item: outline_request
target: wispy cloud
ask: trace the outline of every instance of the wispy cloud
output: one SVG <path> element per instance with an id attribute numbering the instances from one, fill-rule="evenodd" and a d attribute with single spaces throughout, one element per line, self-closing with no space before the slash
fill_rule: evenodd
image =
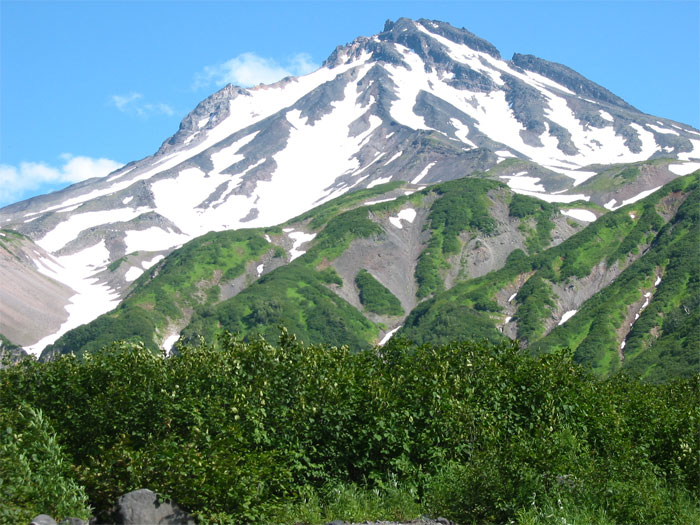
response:
<path id="1" fill-rule="evenodd" d="M 141 117 L 146 117 L 152 115 L 162 115 L 171 116 L 175 114 L 174 109 L 168 105 L 163 103 L 152 103 L 143 101 L 144 96 L 140 93 L 133 92 L 127 95 L 112 95 L 111 100 L 112 104 L 120 111 L 124 113 L 137 115 Z"/>
<path id="2" fill-rule="evenodd" d="M 38 191 L 42 193 L 55 190 L 70 183 L 74 183 L 94 177 L 102 177 L 121 167 L 121 163 L 105 158 L 94 158 L 82 156 L 74 156 L 70 154 L 62 154 L 59 158 L 63 161 L 63 165 L 56 167 L 43 162 L 22 162 L 17 166 L 0 164 L 0 206 L 4 206 L 22 199 L 27 198 Z"/>
<path id="3" fill-rule="evenodd" d="M 204 67 L 203 71 L 196 74 L 193 88 L 198 89 L 212 85 L 221 86 L 229 83 L 245 87 L 253 86 L 261 83 L 266 84 L 274 83 L 287 76 L 298 76 L 307 74 L 320 67 L 313 62 L 310 55 L 306 53 L 299 53 L 293 56 L 283 65 L 272 59 L 259 56 L 251 52 L 246 52 L 221 64 Z"/>

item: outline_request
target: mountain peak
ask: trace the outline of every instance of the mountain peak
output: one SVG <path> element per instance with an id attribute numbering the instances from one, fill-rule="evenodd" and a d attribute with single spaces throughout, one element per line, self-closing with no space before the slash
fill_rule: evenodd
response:
<path id="1" fill-rule="evenodd" d="M 378 35 L 379 39 L 400 43 L 417 52 L 413 46 L 405 44 L 418 35 L 422 35 L 422 42 L 434 46 L 438 43 L 429 37 L 428 32 L 458 44 L 463 44 L 476 51 L 486 53 L 497 59 L 501 58 L 500 52 L 493 44 L 477 36 L 464 28 L 456 28 L 448 23 L 437 20 L 419 19 L 415 21 L 408 18 L 399 18 L 396 22 L 386 21 L 384 31 Z"/>

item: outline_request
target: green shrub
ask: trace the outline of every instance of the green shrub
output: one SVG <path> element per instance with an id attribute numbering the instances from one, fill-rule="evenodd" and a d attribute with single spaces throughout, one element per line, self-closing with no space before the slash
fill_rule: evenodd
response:
<path id="1" fill-rule="evenodd" d="M 23 406 L 16 410 L 0 409 L 0 523 L 27 523 L 38 514 L 48 514 L 60 520 L 69 517 L 87 518 L 90 514 L 84 489 L 74 481 L 71 471 L 71 465 L 63 451 L 51 426 L 41 410 L 27 406 Z"/>
<path id="2" fill-rule="evenodd" d="M 355 282 L 359 290 L 360 301 L 367 311 L 380 314 L 393 315 L 402 315 L 404 311 L 399 300 L 385 287 L 368 272 L 364 269 L 359 271 L 355 278 Z"/>

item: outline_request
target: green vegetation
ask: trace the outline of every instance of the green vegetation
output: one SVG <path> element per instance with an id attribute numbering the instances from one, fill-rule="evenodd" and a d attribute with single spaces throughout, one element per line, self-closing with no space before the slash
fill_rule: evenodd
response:
<path id="1" fill-rule="evenodd" d="M 375 313 L 395 316 L 402 315 L 404 311 L 399 300 L 367 271 L 363 269 L 358 272 L 355 282 L 359 290 L 360 301 L 366 310 Z"/>
<path id="2" fill-rule="evenodd" d="M 194 314 L 190 323 L 182 333 L 184 340 L 195 343 L 202 336 L 212 341 L 220 331 L 225 329 L 239 334 L 247 341 L 251 341 L 261 335 L 268 338 L 276 336 L 280 325 L 286 326 L 302 340 L 309 343 L 318 343 L 327 341 L 357 349 L 371 347 L 378 335 L 378 329 L 350 304 L 325 286 L 325 276 L 304 262 L 303 257 L 269 273 L 245 289 L 235 297 L 210 308 L 201 309 Z"/>
<path id="3" fill-rule="evenodd" d="M 313 229 L 319 229 L 329 222 L 328 221 L 342 212 L 358 206 L 374 197 L 382 195 L 400 187 L 406 183 L 399 181 L 395 181 L 384 184 L 378 185 L 370 189 L 365 189 L 343 195 L 288 221 L 284 224 L 293 224 L 310 220 L 309 227 Z"/>
<path id="4" fill-rule="evenodd" d="M 185 318 L 185 311 L 210 308 L 219 299 L 219 283 L 229 281 L 243 274 L 247 263 L 260 257 L 272 248 L 259 230 L 238 230 L 234 231 L 213 232 L 193 240 L 171 254 L 163 261 L 143 274 L 136 282 L 136 289 L 115 310 L 99 317 L 93 321 L 68 332 L 46 350 L 50 352 L 82 354 L 86 352 L 94 352 L 116 340 L 141 342 L 153 351 L 158 351 L 157 333 L 171 322 Z"/>
<path id="5" fill-rule="evenodd" d="M 495 300 L 497 292 L 519 280 L 534 279 L 520 290 L 517 297 L 518 336 L 527 342 L 532 353 L 537 354 L 571 348 L 575 353 L 575 360 L 590 367 L 601 376 L 608 376 L 623 367 L 619 357 L 620 339 L 619 332 L 630 313 L 631 304 L 640 308 L 644 300 L 643 293 L 653 290 L 657 276 L 663 274 L 663 280 L 626 338 L 624 370 L 648 381 L 666 381 L 673 377 L 687 377 L 700 372 L 700 341 L 693 327 L 697 325 L 700 265 L 697 257 L 700 229 L 697 204 L 700 200 L 700 176 L 696 174 L 676 179 L 650 196 L 629 207 L 606 214 L 562 243 L 530 257 L 518 250 L 511 253 L 504 268 L 477 279 L 459 282 L 450 290 L 439 293 L 413 310 L 397 335 L 420 343 L 450 340 L 486 339 L 494 341 L 504 337 L 499 330 L 504 318 Z M 579 279 L 588 277 L 595 268 L 603 269 L 614 264 L 627 266 L 618 278 L 584 303 L 575 316 L 545 335 L 542 329 L 554 303 L 552 285 L 575 286 Z M 669 197 L 681 206 L 667 225 L 661 218 L 662 199 Z M 531 204 L 516 202 L 514 214 L 525 214 Z"/>
<path id="6" fill-rule="evenodd" d="M 513 194 L 509 206 L 509 216 L 521 219 L 520 229 L 526 236 L 526 244 L 528 251 L 531 255 L 539 252 L 549 247 L 551 240 L 551 232 L 554 227 L 552 219 L 557 212 L 559 208 L 555 205 L 536 199 L 517 194 Z M 534 220 L 536 226 L 534 231 L 528 224 L 528 219 Z"/>
<path id="7" fill-rule="evenodd" d="M 119 268 L 121 264 L 127 261 L 128 257 L 126 255 L 115 260 L 111 263 L 108 265 L 107 269 L 112 272 L 116 271 Z"/>
<path id="8" fill-rule="evenodd" d="M 555 305 L 549 283 L 543 279 L 540 273 L 534 273 L 523 285 L 518 292 L 516 299 L 518 306 L 516 313 L 516 319 L 518 323 L 518 337 L 525 342 L 533 341 L 541 335 L 544 329 L 544 322 L 550 315 L 551 310 Z"/>
<path id="9" fill-rule="evenodd" d="M 586 193 L 593 192 L 612 192 L 636 180 L 642 173 L 649 172 L 650 168 L 678 161 L 666 158 L 660 158 L 628 164 L 623 164 L 608 166 L 598 166 L 592 168 L 599 173 L 584 182 L 577 188 Z"/>
<path id="10" fill-rule="evenodd" d="M 19 522 L 38 512 L 84 515 L 89 504 L 99 516 L 122 493 L 145 486 L 172 498 L 205 523 L 325 523 L 330 520 L 409 519 L 425 514 L 444 517 L 463 523 L 573 523 L 624 524 L 659 523 L 683 525 L 700 521 L 698 473 L 700 466 L 700 381 L 698 376 L 661 385 L 647 384 L 621 376 L 601 382 L 573 361 L 571 353 L 559 352 L 534 359 L 513 344 L 461 343 L 415 346 L 393 339 L 382 350 L 353 353 L 344 348 L 301 344 L 284 331 L 277 346 L 258 338 L 246 344 L 227 334 L 216 345 L 182 346 L 178 355 L 166 359 L 137 344 L 118 343 L 83 360 L 67 355 L 45 364 L 30 360 L 0 371 L 0 507 L 4 521 Z"/>
<path id="11" fill-rule="evenodd" d="M 84 488 L 74 479 L 69 459 L 60 444 L 50 423 L 40 410 L 27 405 L 8 406 L 4 404 L 0 409 L 0 522 L 5 523 L 28 523 L 38 514 L 47 513 L 60 519 L 70 517 L 88 518 L 89 512 L 87 499 Z"/>
<path id="12" fill-rule="evenodd" d="M 367 238 L 384 233 L 379 225 L 370 220 L 368 211 L 366 207 L 359 207 L 336 216 L 328 222 L 324 229 L 319 233 L 313 247 L 308 251 L 306 259 L 317 262 L 325 259 L 329 261 L 335 259 L 345 251 L 352 240 L 359 238 Z"/>
<path id="13" fill-rule="evenodd" d="M 539 352 L 568 347 L 576 350 L 576 360 L 606 374 L 621 367 L 616 351 L 621 344 L 618 329 L 629 315 L 639 314 L 625 340 L 625 359 L 623 370 L 649 381 L 665 381 L 675 377 L 687 377 L 700 371 L 700 341 L 697 331 L 700 264 L 697 255 L 697 248 L 700 244 L 700 185 L 698 176 L 690 176 L 674 181 L 640 203 L 636 226 L 630 230 L 629 237 L 636 237 L 641 245 L 650 244 L 649 249 L 626 269 L 614 282 L 586 302 L 575 316 L 537 343 L 533 350 Z M 662 197 L 683 190 L 685 197 L 674 217 L 665 226 L 656 211 Z M 637 245 L 627 243 L 627 238 L 622 238 L 610 259 L 617 261 L 638 250 Z M 620 210 L 611 216 L 632 221 L 627 210 Z M 641 311 L 645 292 L 650 294 L 648 307 Z M 656 288 L 654 284 L 663 273 L 663 279 Z M 635 309 L 630 310 L 630 305 L 636 305 Z"/>
<path id="14" fill-rule="evenodd" d="M 421 298 L 442 291 L 444 286 L 441 271 L 449 266 L 446 261 L 446 255 L 458 253 L 461 247 L 459 233 L 466 231 L 479 231 L 489 236 L 495 229 L 495 223 L 489 212 L 489 201 L 487 193 L 491 190 L 502 189 L 503 185 L 495 181 L 470 178 L 465 178 L 440 184 L 423 191 L 435 192 L 439 197 L 431 207 L 428 221 L 431 237 L 427 247 L 420 255 L 415 272 L 418 285 L 417 296 Z"/>
<path id="15" fill-rule="evenodd" d="M 14 244 L 16 244 L 22 240 L 26 240 L 28 242 L 32 242 L 27 237 L 12 229 L 2 228 L 0 231 L 0 247 L 17 259 L 18 255 L 12 250 Z"/>
<path id="16" fill-rule="evenodd" d="M 0 349 L 9 350 L 17 349 L 20 348 L 20 347 L 12 342 L 8 339 L 2 334 L 0 334 Z"/>
<path id="17" fill-rule="evenodd" d="M 282 227 L 207 235 L 179 249 L 137 280 L 134 290 L 119 308 L 63 336 L 53 348 L 60 352 L 91 353 L 114 340 L 141 342 L 157 353 L 161 335 L 174 324 L 190 323 L 182 333 L 191 344 L 203 336 L 211 342 L 222 329 L 237 332 L 244 341 L 274 337 L 280 324 L 286 326 L 307 343 L 347 345 L 354 352 L 376 344 L 379 327 L 335 293 L 344 284 L 332 265 L 356 239 L 383 240 L 385 235 L 379 220 L 408 205 L 430 209 L 426 229 L 430 237 L 416 264 L 417 297 L 424 300 L 408 315 L 398 335 L 420 343 L 445 343 L 457 340 L 502 341 L 506 315 L 513 315 L 518 336 L 534 355 L 572 348 L 575 360 L 590 367 L 599 376 L 608 376 L 621 369 L 653 383 L 700 372 L 700 343 L 694 327 L 698 320 L 698 230 L 698 173 L 676 179 L 661 190 L 625 208 L 605 214 L 557 246 L 549 248 L 554 217 L 559 206 L 509 192 L 500 182 L 472 177 L 440 184 L 394 200 L 364 207 L 366 200 L 396 189 L 396 184 L 338 198 L 295 220 L 321 228 L 304 256 L 259 278 L 226 289 L 228 299 L 222 300 L 219 283 L 241 276 L 247 265 L 265 255 L 284 255 L 280 247 L 264 241 L 263 235 L 282 236 Z M 489 210 L 495 201 L 501 210 L 504 205 L 526 233 L 527 252 L 513 250 L 503 268 L 476 279 L 457 278 L 448 291 L 443 282 L 467 235 L 484 237 L 495 233 L 496 223 Z M 572 319 L 546 333 L 562 313 L 557 294 L 584 290 L 616 275 L 614 280 L 584 303 Z M 364 311 L 403 316 L 395 297 L 362 275 Z M 502 289 L 518 290 L 517 301 L 506 311 Z M 629 178 L 634 170 L 647 168 L 635 165 L 625 173 L 625 165 L 614 168 Z M 651 292 L 649 306 L 640 308 Z M 653 285 L 659 276 L 664 276 L 660 286 Z M 624 362 L 620 357 L 624 340 Z"/>
<path id="18" fill-rule="evenodd" d="M 330 266 L 318 272 L 320 280 L 327 284 L 335 284 L 342 287 L 343 283 L 342 279 L 331 265 Z"/>

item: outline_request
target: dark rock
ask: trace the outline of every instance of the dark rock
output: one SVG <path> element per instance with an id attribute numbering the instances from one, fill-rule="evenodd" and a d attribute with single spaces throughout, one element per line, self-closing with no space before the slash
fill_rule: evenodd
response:
<path id="1" fill-rule="evenodd" d="M 33 518 L 30 525 L 57 525 L 56 521 L 50 516 L 45 514 L 40 514 Z"/>
<path id="2" fill-rule="evenodd" d="M 195 525 L 195 519 L 180 508 L 176 503 L 162 499 L 159 495 L 148 489 L 140 489 L 121 496 L 109 513 L 106 520 L 99 522 L 104 524 L 125 525 L 141 525 L 145 524 L 156 525 Z"/>
<path id="3" fill-rule="evenodd" d="M 346 522 L 341 520 L 336 520 L 331 522 L 330 522 L 325 525 L 345 525 Z"/>

